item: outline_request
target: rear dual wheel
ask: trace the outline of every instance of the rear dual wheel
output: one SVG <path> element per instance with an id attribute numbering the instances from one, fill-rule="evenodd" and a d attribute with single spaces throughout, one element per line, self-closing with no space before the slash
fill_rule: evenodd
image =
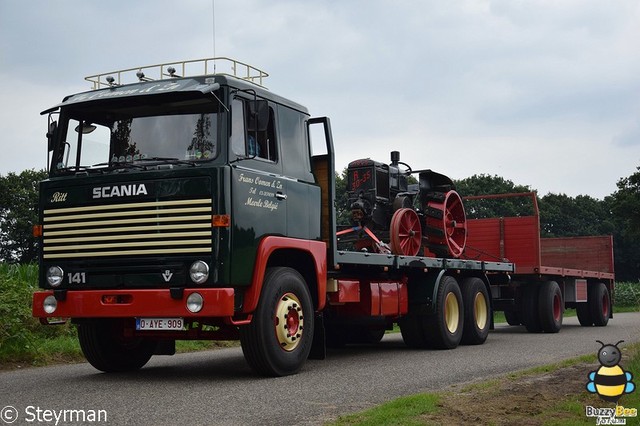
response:
<path id="1" fill-rule="evenodd" d="M 539 332 L 558 333 L 562 326 L 564 305 L 561 291 L 559 285 L 554 280 L 540 283 L 530 283 L 524 286 L 521 303 L 522 307 L 522 321 L 528 331 L 536 333 Z"/>
<path id="2" fill-rule="evenodd" d="M 456 280 L 449 276 L 443 276 L 439 284 L 435 302 L 437 307 L 435 313 L 428 315 L 410 314 L 404 317 L 399 323 L 404 343 L 411 347 L 420 348 L 453 349 L 459 345 L 463 336 L 464 318 L 463 300 L 460 288 Z"/>
<path id="3" fill-rule="evenodd" d="M 578 319 L 582 326 L 589 326 L 593 325 L 598 326 L 607 326 L 610 314 L 611 305 L 609 291 L 604 283 L 596 283 L 596 284 L 589 286 L 587 291 L 588 301 L 585 303 L 577 303 L 576 308 Z"/>
<path id="4" fill-rule="evenodd" d="M 562 293 L 558 284 L 554 281 L 543 282 L 539 290 L 538 302 L 539 304 L 539 318 L 542 331 L 550 333 L 558 333 L 562 326 L 564 306 L 563 302 Z"/>
<path id="5" fill-rule="evenodd" d="M 472 277 L 464 280 L 462 284 L 462 297 L 464 308 L 464 325 L 461 343 L 469 345 L 476 345 L 484 343 L 488 337 L 491 318 L 491 312 L 488 291 L 482 280 L 478 278 Z"/>

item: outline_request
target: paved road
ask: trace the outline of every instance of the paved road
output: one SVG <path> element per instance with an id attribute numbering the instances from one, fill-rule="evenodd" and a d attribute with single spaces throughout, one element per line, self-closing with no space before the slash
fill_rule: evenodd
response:
<path id="1" fill-rule="evenodd" d="M 579 326 L 576 318 L 565 319 L 565 326 L 559 334 L 550 335 L 526 333 L 523 327 L 497 326 L 485 344 L 480 346 L 463 346 L 451 351 L 422 351 L 406 349 L 399 334 L 386 335 L 381 345 L 369 347 L 363 346 L 330 351 L 327 361 L 308 361 L 302 372 L 296 376 L 280 378 L 262 378 L 254 376 L 245 364 L 240 348 L 234 348 L 164 357 L 154 357 L 146 367 L 138 372 L 123 374 L 101 374 L 87 364 L 64 365 L 0 373 L 0 408 L 9 405 L 16 408 L 19 419 L 14 424 L 55 424 L 55 417 L 49 423 L 26 422 L 37 418 L 37 410 L 86 410 L 106 410 L 108 424 L 198 425 L 247 425 L 318 424 L 342 414 L 357 411 L 403 395 L 445 388 L 452 385 L 491 377 L 584 354 L 595 354 L 599 346 L 595 340 L 614 343 L 620 340 L 631 342 L 640 341 L 640 313 L 617 314 L 606 328 L 584 328 Z"/>

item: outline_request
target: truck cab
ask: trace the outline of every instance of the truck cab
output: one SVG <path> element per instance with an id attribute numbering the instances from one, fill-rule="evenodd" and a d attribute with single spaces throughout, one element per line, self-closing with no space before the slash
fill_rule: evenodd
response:
<path id="1" fill-rule="evenodd" d="M 267 268 L 309 264 L 305 278 L 313 292 L 314 311 L 323 304 L 318 284 L 327 273 L 318 266 L 326 256 L 326 246 L 320 239 L 320 190 L 312 172 L 307 126 L 310 117 L 305 107 L 271 93 L 261 84 L 267 73 L 226 57 L 122 70 L 88 77 L 94 86 L 92 91 L 67 96 L 61 103 L 43 112 L 49 115 L 49 178 L 40 184 L 40 225 L 35 228 L 41 240 L 39 292 L 34 297 L 34 314 L 46 321 L 54 317 L 72 318 L 84 331 L 85 346 L 101 347 L 105 334 L 138 336 L 150 320 L 157 319 L 155 327 L 138 340 L 148 343 L 156 337 L 184 337 L 205 333 L 199 324 L 208 324 L 233 335 L 239 325 L 249 324 L 258 302 Z M 101 354 L 93 363 L 104 370 L 125 368 Z M 136 78 L 130 84 L 124 81 L 135 72 Z"/>

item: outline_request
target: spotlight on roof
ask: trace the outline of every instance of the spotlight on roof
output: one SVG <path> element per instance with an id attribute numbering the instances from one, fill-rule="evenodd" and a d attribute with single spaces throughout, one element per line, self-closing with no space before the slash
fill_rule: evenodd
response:
<path id="1" fill-rule="evenodd" d="M 106 79 L 107 83 L 111 86 L 113 86 L 115 81 L 114 77 L 112 76 L 107 76 Z"/>
<path id="2" fill-rule="evenodd" d="M 140 81 L 145 81 L 145 76 L 144 72 L 142 72 L 141 70 L 137 72 L 136 75 Z"/>
<path id="3" fill-rule="evenodd" d="M 176 69 L 173 67 L 168 67 L 167 70 L 170 76 L 172 77 L 176 77 L 175 72 L 176 74 Z"/>

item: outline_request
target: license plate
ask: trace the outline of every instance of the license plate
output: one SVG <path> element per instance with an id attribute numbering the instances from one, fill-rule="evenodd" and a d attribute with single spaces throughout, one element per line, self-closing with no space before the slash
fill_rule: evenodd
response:
<path id="1" fill-rule="evenodd" d="M 136 330 L 148 331 L 167 330 L 184 330 L 184 322 L 183 318 L 136 318 Z"/>

